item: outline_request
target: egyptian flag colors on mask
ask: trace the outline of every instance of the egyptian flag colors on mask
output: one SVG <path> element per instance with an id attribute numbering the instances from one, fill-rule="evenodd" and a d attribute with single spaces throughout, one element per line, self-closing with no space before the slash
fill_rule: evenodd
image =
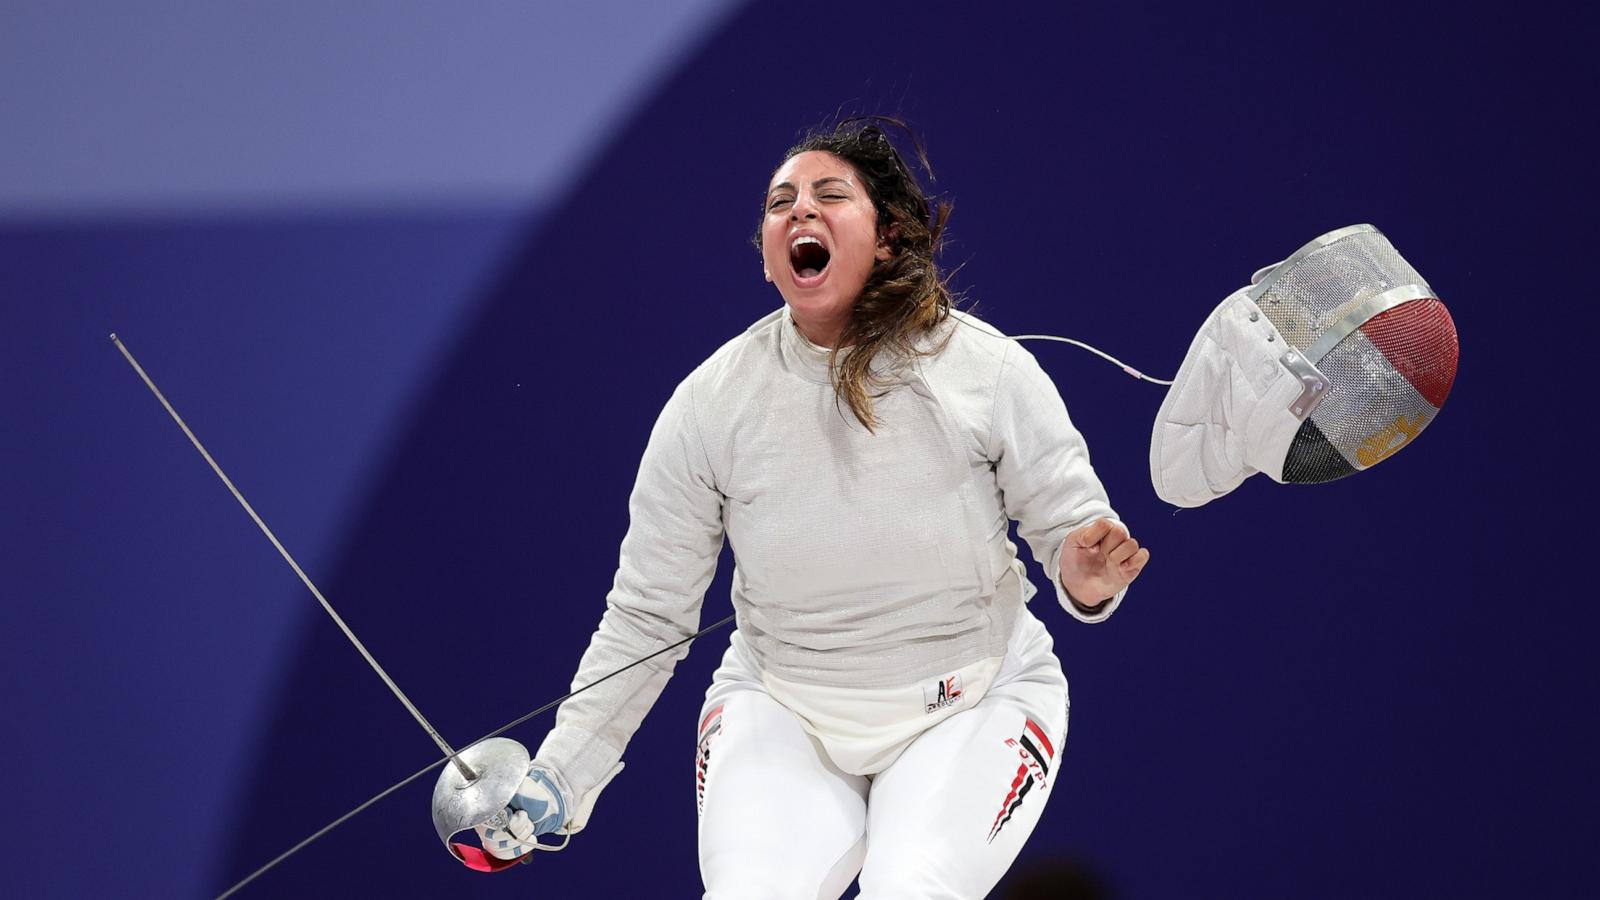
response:
<path id="1" fill-rule="evenodd" d="M 1411 442 L 1437 415 L 1454 383 L 1459 346 L 1453 321 L 1434 291 L 1374 226 L 1358 224 L 1321 235 L 1281 263 L 1258 271 L 1247 286 L 1229 296 L 1211 313 L 1196 336 L 1157 415 L 1151 443 L 1151 475 L 1158 496 L 1174 505 L 1194 508 L 1230 492 L 1251 475 L 1262 471 L 1278 483 L 1318 483 L 1338 479 L 1378 464 Z"/>

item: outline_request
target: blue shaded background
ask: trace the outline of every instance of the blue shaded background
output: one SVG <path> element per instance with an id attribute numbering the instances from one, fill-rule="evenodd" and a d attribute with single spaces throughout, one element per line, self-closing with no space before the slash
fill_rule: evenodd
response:
<path id="1" fill-rule="evenodd" d="M 1206 311 L 1253 272 L 1329 228 L 1373 221 L 1445 296 L 1462 337 L 1461 373 L 1444 414 L 1415 447 L 1361 477 L 1313 489 L 1253 480 L 1221 503 L 1175 514 L 1148 487 L 1148 431 L 1162 393 L 1066 347 L 1033 347 L 1062 390 L 1117 506 L 1155 558 L 1115 620 L 1091 629 L 1039 604 L 1074 685 L 1066 776 L 1017 870 L 1069 856 L 1099 870 L 1120 896 L 1590 896 L 1595 708 L 1584 511 L 1590 504 L 1580 360 L 1595 317 L 1587 313 L 1594 85 L 1592 13 L 1546 9 L 1439 15 L 1418 4 L 1218 10 L 1151 5 L 940 10 L 917 4 L 606 7 L 573 21 L 497 6 L 462 36 L 417 4 L 274 22 L 275 47 L 319 47 L 321 81 L 274 53 L 238 70 L 216 61 L 260 24 L 209 13 L 182 46 L 217 46 L 173 85 L 210 77 L 249 86 L 214 103 L 139 88 L 140 68 L 78 75 L 126 84 L 101 96 L 172 110 L 147 127 L 214 132 L 213 145 L 106 140 L 94 151 L 44 113 L 52 85 L 13 76 L 52 69 L 49 37 L 116 33 L 15 12 L 4 96 L 22 120 L 0 192 L 0 370 L 8 386 L 0 533 L 10 585 L 0 616 L 9 774 L 4 881 L 19 896 L 212 894 L 435 755 L 433 747 L 320 611 L 105 340 L 117 331 L 379 659 L 448 738 L 467 741 L 563 692 L 603 606 L 639 452 L 670 388 L 720 343 L 779 303 L 747 242 L 767 175 L 798 129 L 849 111 L 896 112 L 919 126 L 956 213 L 947 257 L 978 313 L 1008 331 L 1068 333 L 1158 375 L 1172 373 Z M 244 896 L 697 896 L 692 775 L 694 713 L 727 635 L 716 634 L 690 655 L 628 751 L 629 767 L 570 850 L 494 879 L 468 874 L 443 856 L 426 818 L 430 778 L 388 799 L 262 879 Z M 507 33 L 565 51 L 541 74 Z M 516 150 L 546 135 L 572 148 L 523 166 Z M 353 77 L 374 60 L 417 78 L 392 85 Z M 265 95 L 324 117 L 250 116 Z M 707 623 L 727 613 L 727 560 L 704 608 Z M 475 93 L 483 115 L 462 120 L 448 86 Z M 178 32 L 197 23 L 165 8 L 150 18 Z M 396 122 L 439 137 L 424 153 Z M 627 85 L 573 74 L 633 71 Z M 305 104 L 323 83 L 343 103 Z M 513 732 L 536 746 L 549 720 Z M 389 40 L 355 40 L 375 20 Z"/>

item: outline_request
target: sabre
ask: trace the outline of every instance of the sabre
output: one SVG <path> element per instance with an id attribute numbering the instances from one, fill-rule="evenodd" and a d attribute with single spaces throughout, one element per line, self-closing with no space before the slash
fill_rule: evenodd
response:
<path id="1" fill-rule="evenodd" d="M 477 775 L 429 722 L 377 661 L 311 580 L 222 469 L 116 334 L 112 333 L 109 338 L 209 465 L 296 574 L 367 662 L 439 748 L 454 763 L 462 777 L 469 782 L 476 780 Z"/>
<path id="2" fill-rule="evenodd" d="M 217 900 L 224 900 L 290 857 L 337 827 L 391 794 L 446 763 L 447 759 L 439 759 L 386 788 L 332 821 L 300 842 L 262 866 L 218 896 Z M 675 649 L 736 620 L 736 615 L 729 616 L 689 636 L 655 651 L 531 711 L 480 737 L 470 747 L 482 744 L 555 707 L 572 697 L 602 683 L 660 655 Z"/>
<path id="3" fill-rule="evenodd" d="M 454 763 L 462 780 L 450 783 L 448 809 L 440 809 L 439 786 L 435 792 L 435 824 L 437 828 L 443 813 L 465 822 L 475 822 L 504 807 L 527 765 L 525 750 L 514 772 L 505 771 L 503 748 L 495 746 L 495 739 L 505 732 L 561 704 L 565 700 L 736 620 L 736 615 L 729 616 L 693 634 L 657 650 L 533 710 L 475 740 L 458 754 L 438 733 L 369 652 L 243 496 L 115 333 L 109 338 L 236 499 L 369 664 L 446 755 L 374 795 L 280 854 L 223 892 L 217 900 L 229 897 L 351 818 L 424 775 L 448 763 Z M 461 757 L 461 753 L 472 754 L 489 769 L 481 778 Z"/>

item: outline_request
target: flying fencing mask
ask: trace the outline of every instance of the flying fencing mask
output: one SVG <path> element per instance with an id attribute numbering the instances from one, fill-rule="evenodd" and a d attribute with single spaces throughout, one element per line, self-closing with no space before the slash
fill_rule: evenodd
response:
<path id="1" fill-rule="evenodd" d="M 1211 313 L 1194 339 L 1157 416 L 1152 435 L 1150 462 L 1154 489 L 1163 500 L 1181 507 L 1197 507 L 1228 493 L 1257 471 L 1280 483 L 1317 483 L 1335 480 L 1376 465 L 1409 443 L 1435 418 L 1454 382 L 1459 346 L 1452 318 L 1430 287 L 1374 226 L 1356 225 L 1323 234 L 1280 263 L 1257 272 L 1250 285 L 1230 295 Z"/>

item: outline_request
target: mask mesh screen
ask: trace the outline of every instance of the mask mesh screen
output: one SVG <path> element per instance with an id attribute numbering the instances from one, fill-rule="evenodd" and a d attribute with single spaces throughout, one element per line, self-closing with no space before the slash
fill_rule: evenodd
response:
<path id="1" fill-rule="evenodd" d="M 1412 441 L 1437 414 L 1452 386 L 1458 358 L 1458 342 L 1453 322 L 1441 301 L 1426 298 L 1403 303 L 1367 320 L 1316 363 L 1331 382 L 1326 396 L 1302 425 L 1290 447 L 1283 470 L 1283 481 L 1309 483 L 1333 480 L 1375 465 Z M 1287 271 L 1274 273 L 1275 280 L 1257 301 L 1267 317 L 1290 344 L 1303 351 L 1367 299 L 1395 287 L 1427 284 L 1379 232 L 1351 233 L 1293 263 Z"/>

